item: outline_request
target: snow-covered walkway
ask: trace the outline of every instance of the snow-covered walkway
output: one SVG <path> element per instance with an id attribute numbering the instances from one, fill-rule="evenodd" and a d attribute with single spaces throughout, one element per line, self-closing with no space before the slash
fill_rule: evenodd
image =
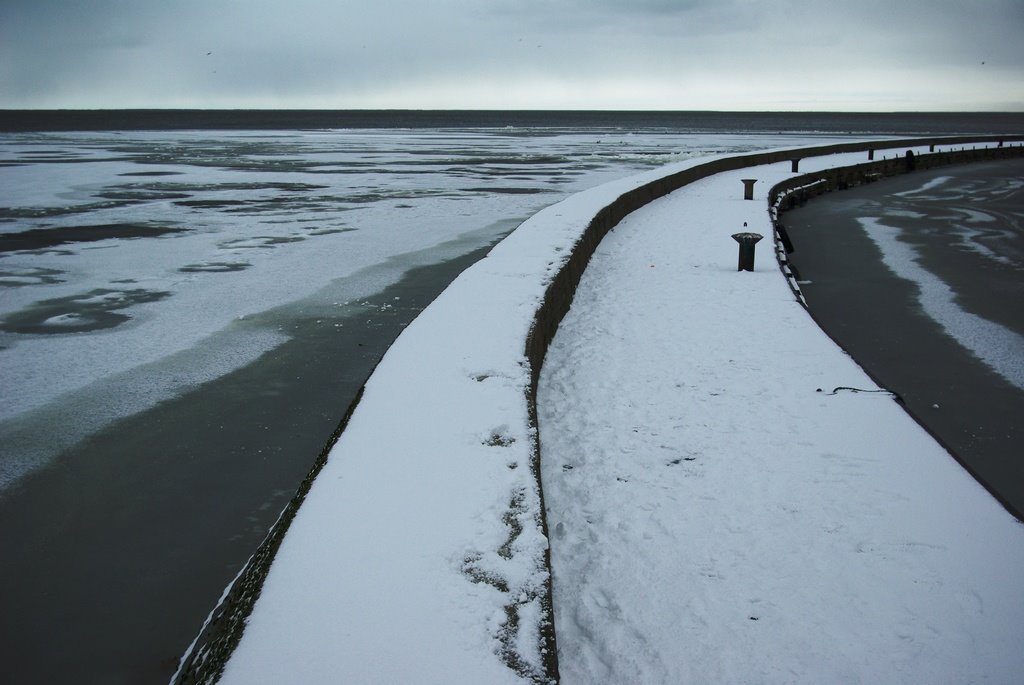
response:
<path id="1" fill-rule="evenodd" d="M 885 394 L 833 390 L 838 387 L 873 388 L 866 375 L 822 333 L 796 301 L 774 261 L 769 240 L 761 243 L 756 273 L 736 273 L 735 231 L 771 233 L 764 195 L 773 184 L 793 175 L 789 161 L 706 177 L 629 215 L 603 240 L 546 358 L 539 400 L 542 476 L 548 514 L 560 678 L 571 683 L 1014 682 L 1024 668 L 1019 618 L 1024 612 L 1024 530 Z M 539 319 L 561 277 L 575 269 L 591 227 L 634 191 L 642 195 L 671 174 L 705 174 L 745 160 L 690 160 L 581 192 L 534 215 L 459 278 L 411 324 L 385 355 L 286 533 L 219 683 L 541 683 L 553 678 L 546 601 L 549 578 L 529 402 Z M 215 674 L 236 613 L 212 615 L 212 629 L 227 625 L 222 641 L 201 640 L 183 664 L 183 682 L 192 682 L 195 665 Z M 865 159 L 863 152 L 802 159 L 802 171 L 857 164 Z M 741 178 L 759 178 L 756 201 L 743 201 Z M 252 586 L 239 580 L 239 607 Z"/>
<path id="2" fill-rule="evenodd" d="M 685 187 L 629 215 L 600 244 L 546 358 L 538 395 L 543 479 L 551 540 L 556 628 L 562 683 L 1013 683 L 1024 673 L 1024 526 L 1017 522 L 884 392 L 857 392 L 836 388 L 878 389 L 862 370 L 820 331 L 792 294 L 773 257 L 764 194 L 771 185 L 792 175 L 786 162 L 713 176 Z M 737 245 L 729 236 L 743 229 L 761 233 L 756 272 L 736 272 Z M 741 178 L 758 178 L 756 201 L 743 201 Z M 801 171 L 838 162 L 833 157 L 803 161 Z"/>

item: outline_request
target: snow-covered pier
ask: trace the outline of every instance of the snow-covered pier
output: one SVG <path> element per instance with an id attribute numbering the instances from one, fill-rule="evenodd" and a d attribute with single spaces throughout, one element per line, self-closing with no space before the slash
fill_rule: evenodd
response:
<path id="1" fill-rule="evenodd" d="M 918 681 L 941 675 L 1000 678 L 1024 668 L 1013 631 L 1024 593 L 1011 571 L 1024 563 L 1024 530 L 884 393 L 842 393 L 832 388 L 880 389 L 811 322 L 765 248 L 753 273 L 736 273 L 736 246 L 729 236 L 741 229 L 773 235 L 765 192 L 744 201 L 741 178 L 756 178 L 764 192 L 799 173 L 858 165 L 874 149 L 879 174 L 902 169 L 909 149 L 921 165 L 936 145 L 935 162 L 954 158 L 948 146 L 982 145 L 975 155 L 1015 153 L 994 140 L 937 139 L 849 144 L 690 161 L 586 191 L 539 212 L 455 281 L 400 337 L 375 370 L 336 441 L 261 551 L 226 595 L 175 679 L 179 682 L 226 682 L 475 682 L 700 681 L 881 679 L 894 673 Z"/>
<path id="2" fill-rule="evenodd" d="M 543 449 L 542 472 L 551 540 L 555 616 L 561 683 L 663 683 L 1014 682 L 1024 668 L 1018 619 L 1024 608 L 1024 582 L 1014 570 L 1024 561 L 1024 527 L 815 324 L 794 298 L 765 246 L 754 273 L 737 272 L 731 234 L 743 225 L 769 236 L 773 228 L 764 210 L 738 200 L 744 169 L 697 181 L 630 214 L 600 243 L 544 362 L 538 406 Z M 786 180 L 789 164 L 757 167 L 767 186 Z"/>

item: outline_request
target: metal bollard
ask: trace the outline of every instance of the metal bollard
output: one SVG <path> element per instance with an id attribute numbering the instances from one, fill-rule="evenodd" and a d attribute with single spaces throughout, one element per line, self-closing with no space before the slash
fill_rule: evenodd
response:
<path id="1" fill-rule="evenodd" d="M 731 235 L 736 240 L 739 244 L 738 271 L 754 271 L 755 246 L 757 242 L 761 240 L 763 236 L 759 234 L 751 232 L 742 232 Z"/>
<path id="2" fill-rule="evenodd" d="M 753 200 L 753 189 L 755 182 L 756 184 L 757 179 L 741 179 L 744 185 L 744 200 Z"/>
<path id="3" fill-rule="evenodd" d="M 792 159 L 791 162 L 791 172 L 796 173 L 799 171 L 799 165 L 800 159 Z"/>

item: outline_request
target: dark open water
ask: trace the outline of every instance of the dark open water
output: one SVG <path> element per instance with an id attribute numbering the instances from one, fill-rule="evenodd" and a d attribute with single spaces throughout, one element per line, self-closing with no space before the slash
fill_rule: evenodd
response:
<path id="1" fill-rule="evenodd" d="M 58 131 L 228 129 L 270 130 L 364 128 L 497 128 L 505 126 L 580 129 L 592 128 L 665 129 L 677 132 L 805 132 L 883 135 L 899 135 L 1017 133 L 1024 131 L 1024 113 L 880 113 L 730 112 L 536 111 L 384 110 L 88 110 L 0 110 L 0 131 Z"/>

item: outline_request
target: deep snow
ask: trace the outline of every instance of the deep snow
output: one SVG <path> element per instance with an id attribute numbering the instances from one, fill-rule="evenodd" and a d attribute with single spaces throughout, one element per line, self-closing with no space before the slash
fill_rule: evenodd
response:
<path id="1" fill-rule="evenodd" d="M 762 242 L 756 273 L 736 273 L 736 245 L 728 236 L 742 228 L 771 235 L 763 191 L 790 175 L 788 162 L 711 177 L 631 214 L 601 245 L 545 363 L 540 400 L 543 476 L 550 528 L 561 676 L 565 682 L 962 682 L 978 678 L 1008 683 L 1024 666 L 1016 620 L 1024 609 L 1024 530 L 885 394 L 834 390 L 842 386 L 878 390 L 863 372 L 810 322 Z M 367 384 L 366 393 L 286 536 L 222 682 L 516 682 L 539 680 L 538 599 L 546 574 L 541 562 L 547 542 L 536 527 L 539 503 L 529 468 L 532 444 L 525 390 L 530 379 L 523 344 L 545 287 L 596 212 L 627 189 L 698 162 L 693 160 L 579 193 L 536 214 L 457 280 L 399 337 Z M 863 161 L 860 154 L 802 160 L 803 170 Z M 739 177 L 759 177 L 759 201 L 743 202 Z"/>

